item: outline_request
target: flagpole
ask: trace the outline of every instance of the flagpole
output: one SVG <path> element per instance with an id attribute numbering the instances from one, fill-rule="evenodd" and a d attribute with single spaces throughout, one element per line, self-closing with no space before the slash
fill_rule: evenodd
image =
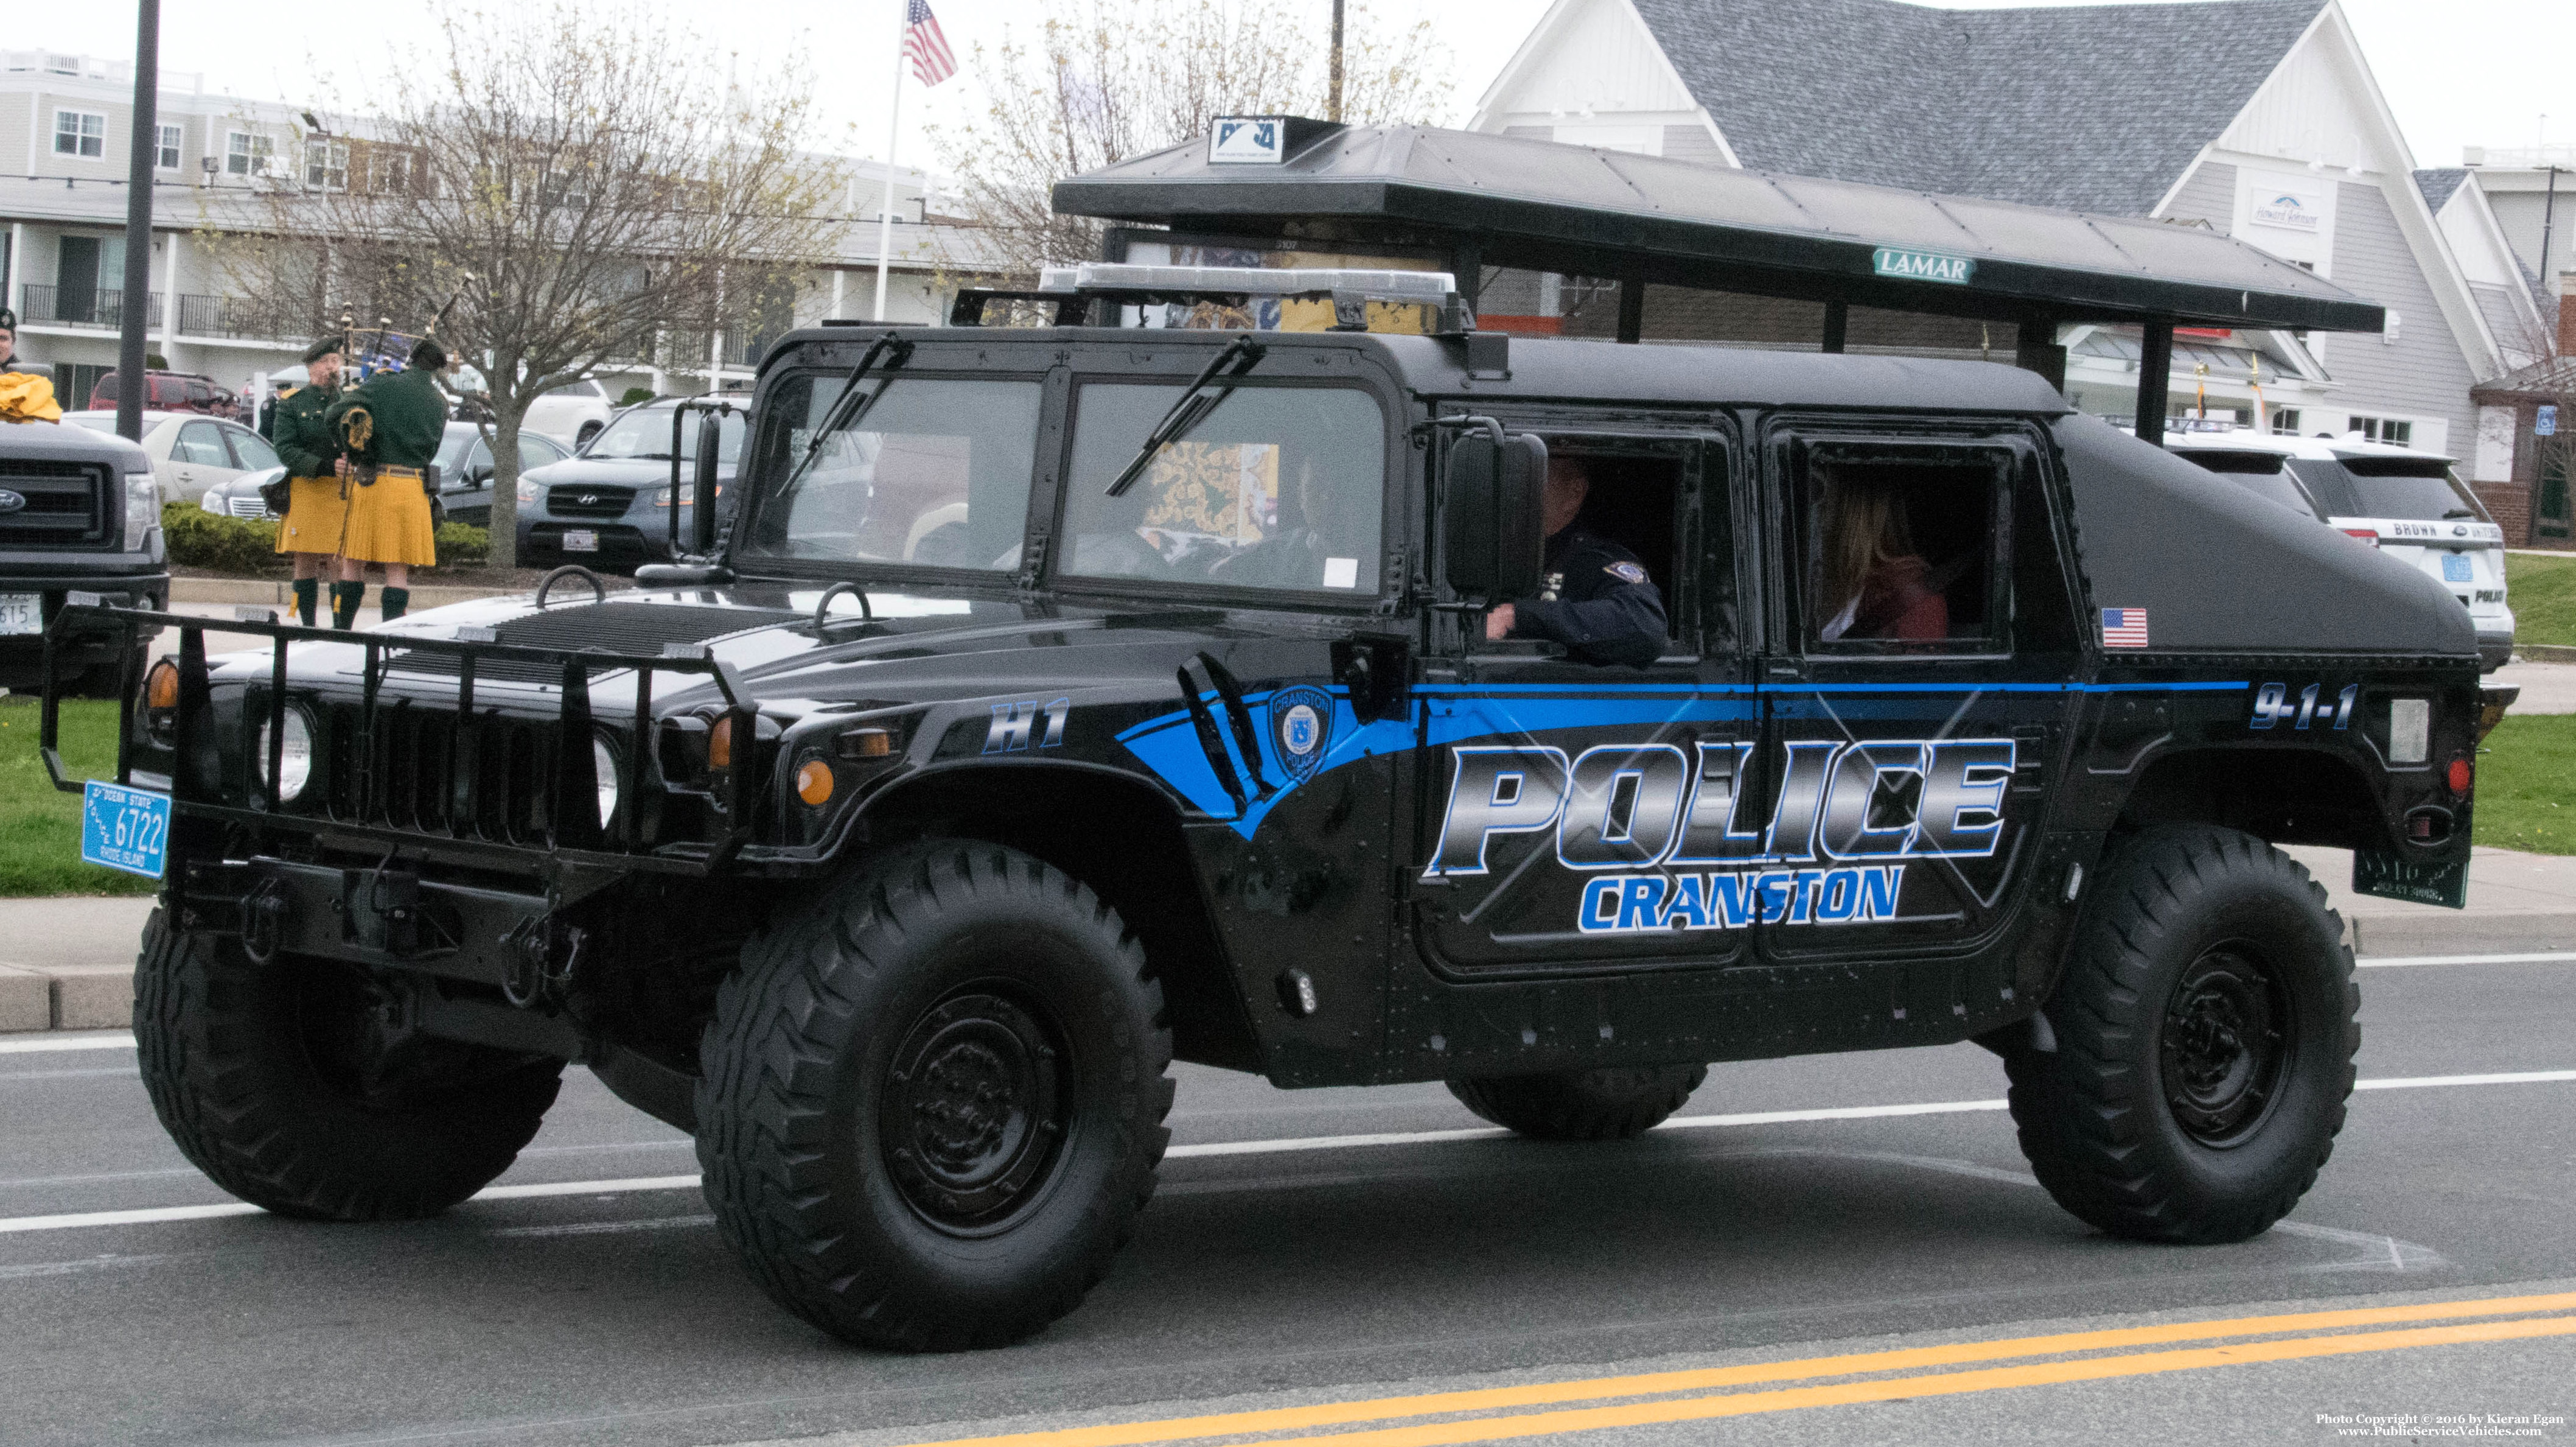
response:
<path id="1" fill-rule="evenodd" d="M 899 18 L 904 21 L 898 32 L 890 114 L 885 195 L 880 221 L 879 254 L 876 277 L 874 321 L 885 321 L 892 220 L 896 187 L 896 148 L 899 126 L 901 80 L 906 62 L 902 41 L 909 31 L 908 0 L 899 0 Z"/>

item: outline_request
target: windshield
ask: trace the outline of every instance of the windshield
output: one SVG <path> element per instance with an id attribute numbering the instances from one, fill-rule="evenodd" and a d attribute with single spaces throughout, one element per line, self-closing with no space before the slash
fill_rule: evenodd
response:
<path id="1" fill-rule="evenodd" d="M 815 427 L 838 399 L 847 377 L 808 374 L 781 382 L 772 396 L 760 475 L 790 479 L 775 494 L 760 499 L 752 549 L 778 557 L 1000 570 L 1016 567 L 1025 529 L 1041 394 L 1037 381 L 872 378 L 861 387 L 869 403 L 858 410 L 857 427 L 835 431 L 804 465 Z"/>
<path id="2" fill-rule="evenodd" d="M 590 460 L 671 460 L 672 414 L 669 408 L 632 410 L 619 416 L 579 454 Z M 739 414 L 725 419 L 720 428 L 718 443 L 720 463 L 730 465 L 737 460 L 744 428 L 744 420 Z M 694 459 L 702 413 L 686 413 L 681 424 L 681 457 Z"/>
<path id="3" fill-rule="evenodd" d="M 2449 465 L 2440 460 L 2374 458 L 2292 459 L 2288 465 L 2316 497 L 2329 516 L 2398 520 L 2489 520 L 2472 495 L 2452 477 Z"/>
<path id="4" fill-rule="evenodd" d="M 1067 574 L 1098 578 L 1135 578 L 1267 589 L 1376 591 L 1385 491 L 1385 422 L 1372 396 L 1351 388 L 1244 387 L 1232 392 L 1182 439 L 1163 446 L 1133 486 L 1117 499 L 1104 493 L 1181 394 L 1178 385 L 1093 384 L 1078 393 L 1066 508 Z"/>

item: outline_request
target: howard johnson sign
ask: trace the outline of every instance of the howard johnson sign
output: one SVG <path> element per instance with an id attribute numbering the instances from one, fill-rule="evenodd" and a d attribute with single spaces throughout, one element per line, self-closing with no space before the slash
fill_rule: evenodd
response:
<path id="1" fill-rule="evenodd" d="M 1969 284 L 1974 274 L 1974 258 L 1881 246 L 1874 251 L 1873 260 L 1874 273 L 1881 277 L 1964 285 Z"/>

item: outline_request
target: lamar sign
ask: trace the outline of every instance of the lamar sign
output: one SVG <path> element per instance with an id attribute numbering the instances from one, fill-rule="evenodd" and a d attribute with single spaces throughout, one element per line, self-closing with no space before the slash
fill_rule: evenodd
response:
<path id="1" fill-rule="evenodd" d="M 1874 270 L 1877 276 L 1965 285 L 1971 281 L 1975 266 L 1973 258 L 1880 246 L 1873 252 Z"/>

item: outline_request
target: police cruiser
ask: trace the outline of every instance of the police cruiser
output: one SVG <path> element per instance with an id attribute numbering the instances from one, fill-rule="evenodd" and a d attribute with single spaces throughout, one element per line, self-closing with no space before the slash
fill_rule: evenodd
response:
<path id="1" fill-rule="evenodd" d="M 1096 267 L 1038 294 L 963 297 L 949 327 L 796 331 L 762 359 L 728 534 L 713 537 L 714 454 L 696 457 L 693 547 L 613 598 L 574 579 L 353 635 L 228 620 L 268 649 L 209 659 L 198 622 L 131 700 L 117 784 L 171 808 L 161 904 L 142 939 L 135 1026 L 149 1094 L 181 1150 L 226 1190 L 287 1216 L 344 1222 L 426 1216 L 459 1204 L 511 1165 L 577 1061 L 636 1107 L 693 1133 L 722 1235 L 780 1304 L 849 1341 L 909 1350 L 1007 1343 L 1069 1311 L 1107 1271 L 1154 1192 L 1176 1057 L 1300 1088 L 1441 1080 L 1485 1119 L 1542 1139 L 1631 1138 L 1682 1107 L 1712 1062 L 1976 1041 L 2004 1057 L 2023 1148 L 2058 1202 L 2111 1235 L 2182 1244 L 2244 1240 L 2291 1212 L 2328 1158 L 2353 1084 L 2357 996 L 2341 923 L 2283 843 L 2348 847 L 2364 891 L 2461 904 L 2482 713 L 2476 631 L 2442 583 L 2070 409 L 2038 376 L 1978 363 L 1519 339 L 1475 331 L 1444 278 L 1130 276 Z M 1607 649 L 1546 632 L 1598 600 Z"/>

